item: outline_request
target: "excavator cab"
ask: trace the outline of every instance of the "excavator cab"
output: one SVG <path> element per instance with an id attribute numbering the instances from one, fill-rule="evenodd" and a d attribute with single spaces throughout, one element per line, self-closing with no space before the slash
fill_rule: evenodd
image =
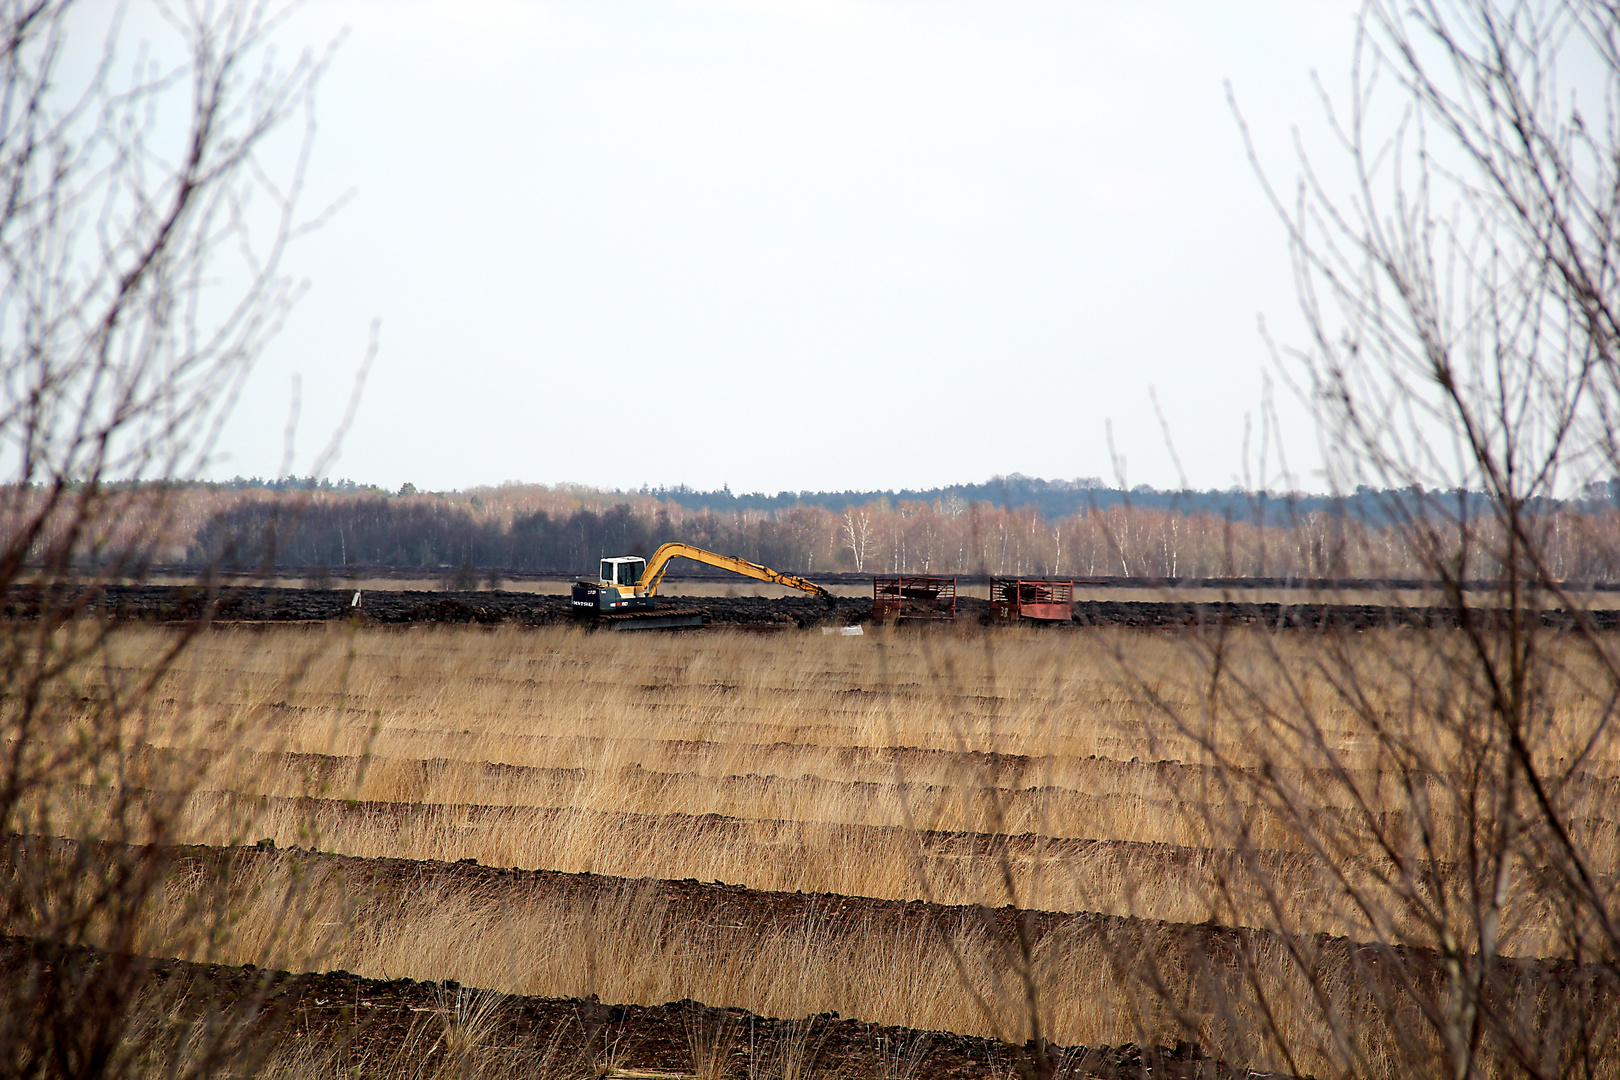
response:
<path id="1" fill-rule="evenodd" d="M 646 560 L 638 557 L 622 557 L 601 560 L 601 583 L 619 586 L 633 586 L 639 582 L 645 569 Z"/>

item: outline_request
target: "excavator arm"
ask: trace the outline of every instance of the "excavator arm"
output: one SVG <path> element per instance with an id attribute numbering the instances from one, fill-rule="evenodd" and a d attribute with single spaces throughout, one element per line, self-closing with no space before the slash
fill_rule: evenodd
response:
<path id="1" fill-rule="evenodd" d="M 820 586 L 803 578 L 780 573 L 767 567 L 738 558 L 718 554 L 679 542 L 664 544 L 657 549 L 649 561 L 640 582 L 646 596 L 655 596 L 663 575 L 674 558 L 683 557 L 750 577 L 794 588 L 831 600 L 831 594 Z"/>

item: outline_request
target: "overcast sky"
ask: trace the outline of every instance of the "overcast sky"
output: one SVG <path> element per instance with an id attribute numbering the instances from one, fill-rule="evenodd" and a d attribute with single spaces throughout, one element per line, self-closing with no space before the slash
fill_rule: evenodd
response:
<path id="1" fill-rule="evenodd" d="M 333 476 L 446 490 L 509 480 L 764 490 L 924 487 L 1009 474 L 1116 479 L 1105 425 L 1109 422 L 1130 483 L 1179 484 L 1149 392 L 1155 391 L 1190 484 L 1223 488 L 1243 479 L 1244 416 L 1258 417 L 1269 359 L 1258 318 L 1286 342 L 1299 326 L 1284 238 L 1247 161 L 1222 83 L 1228 79 L 1281 186 L 1294 178 L 1290 128 L 1320 142 L 1322 124 L 1309 73 L 1342 87 L 1352 43 L 1354 2 L 1080 3 L 615 2 L 320 0 L 299 11 L 282 36 L 316 46 L 347 32 L 320 91 L 310 210 L 352 189 L 353 201 L 296 248 L 289 266 L 310 288 L 254 375 L 225 436 L 216 475 L 271 475 L 280 468 L 293 374 L 303 383 L 296 471 L 303 471 L 341 413 L 373 319 L 380 320 L 380 354 Z M 1285 388 L 1277 389 L 1297 484 L 1314 489 L 1315 438 Z"/>

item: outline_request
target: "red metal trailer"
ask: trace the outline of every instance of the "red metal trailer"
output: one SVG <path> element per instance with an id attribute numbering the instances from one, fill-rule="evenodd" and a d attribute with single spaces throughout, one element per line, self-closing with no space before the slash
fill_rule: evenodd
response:
<path id="1" fill-rule="evenodd" d="M 955 619 L 957 579 L 953 577 L 907 575 L 874 576 L 873 619 L 880 622 L 888 620 L 900 621 L 923 620 L 947 621 Z"/>
<path id="2" fill-rule="evenodd" d="M 1073 580 L 1025 579 L 1010 577 L 992 577 L 990 588 L 990 609 L 992 618 L 1014 621 L 1020 618 L 1048 621 L 1066 622 L 1071 620 L 1073 612 Z"/>

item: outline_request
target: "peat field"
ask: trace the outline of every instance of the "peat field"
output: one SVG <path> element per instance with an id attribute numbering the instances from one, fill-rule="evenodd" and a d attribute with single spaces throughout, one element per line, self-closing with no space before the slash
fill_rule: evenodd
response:
<path id="1" fill-rule="evenodd" d="M 200 587 L 162 585 L 97 587 L 25 585 L 12 588 L 3 608 L 4 618 L 36 619 L 42 611 L 79 607 L 86 613 L 147 622 L 193 621 L 209 616 L 216 622 L 247 623 L 327 622 L 351 619 L 372 625 L 463 624 L 544 626 L 569 623 L 573 618 L 568 596 L 504 591 L 438 591 L 231 587 L 211 591 Z M 1074 602 L 1072 621 L 1066 624 L 1024 622 L 1028 625 L 1156 628 L 1225 625 L 1250 625 L 1280 629 L 1373 629 L 1387 627 L 1454 627 L 1460 624 L 1457 612 L 1451 608 L 1360 603 L 1280 602 L 1079 601 Z M 872 620 L 872 601 L 863 597 L 837 597 L 828 602 L 814 597 L 684 597 L 677 594 L 659 597 L 661 607 L 703 610 L 708 626 L 763 630 L 856 625 Z M 1540 620 L 1547 627 L 1572 628 L 1582 621 L 1594 631 L 1620 630 L 1620 608 L 1574 612 L 1552 609 L 1541 611 Z M 957 602 L 956 625 L 993 625 L 986 600 L 961 596 Z M 1504 616 L 1492 608 L 1470 608 L 1470 619 L 1488 622 Z"/>

